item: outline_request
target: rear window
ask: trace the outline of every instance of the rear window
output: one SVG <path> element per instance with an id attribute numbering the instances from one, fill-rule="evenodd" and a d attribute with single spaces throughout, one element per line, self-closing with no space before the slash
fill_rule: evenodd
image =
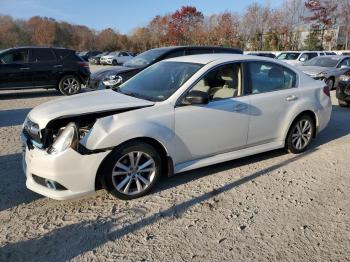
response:
<path id="1" fill-rule="evenodd" d="M 31 61 L 34 62 L 51 62 L 56 60 L 56 59 L 55 55 L 51 49 L 41 48 L 39 49 L 32 49 Z"/>
<path id="2" fill-rule="evenodd" d="M 299 57 L 300 53 L 298 52 L 284 52 L 280 54 L 277 57 L 277 59 L 282 60 L 295 60 Z"/>

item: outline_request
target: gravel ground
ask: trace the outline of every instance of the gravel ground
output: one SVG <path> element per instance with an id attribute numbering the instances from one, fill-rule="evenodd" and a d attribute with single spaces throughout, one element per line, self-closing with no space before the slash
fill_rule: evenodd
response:
<path id="1" fill-rule="evenodd" d="M 350 108 L 340 108 L 335 101 L 330 125 L 316 139 L 308 152 L 300 155 L 285 154 L 281 149 L 181 174 L 161 182 L 151 195 L 132 201 L 120 201 L 100 191 L 96 195 L 73 201 L 57 201 L 45 198 L 26 189 L 24 176 L 21 170 L 21 150 L 19 136 L 23 120 L 32 107 L 59 96 L 56 91 L 37 90 L 33 91 L 0 92 L 0 261 L 223 261 L 261 260 L 314 261 L 350 261 L 350 255 L 350 123 Z"/>

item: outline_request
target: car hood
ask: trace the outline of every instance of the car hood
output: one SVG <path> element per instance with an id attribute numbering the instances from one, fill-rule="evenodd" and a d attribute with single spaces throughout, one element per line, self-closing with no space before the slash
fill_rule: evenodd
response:
<path id="1" fill-rule="evenodd" d="M 38 124 L 40 129 L 44 129 L 50 121 L 55 119 L 82 115 L 86 115 L 90 113 L 106 112 L 111 111 L 144 107 L 154 105 L 154 102 L 149 101 L 125 95 L 112 90 L 101 90 L 103 91 L 98 91 L 75 95 L 68 97 L 66 97 L 44 103 L 32 109 L 28 115 L 29 119 L 35 123 Z"/>
<path id="2" fill-rule="evenodd" d="M 136 69 L 128 67 L 120 66 L 114 66 L 114 67 L 103 69 L 94 72 L 90 75 L 90 79 L 95 80 L 101 80 L 110 74 L 115 74 L 115 75 L 135 70 Z"/>
<path id="3" fill-rule="evenodd" d="M 332 68 L 316 66 L 299 66 L 301 67 L 297 67 L 306 74 L 313 76 L 318 74 L 320 73 L 327 72 L 331 70 L 332 70 Z"/>

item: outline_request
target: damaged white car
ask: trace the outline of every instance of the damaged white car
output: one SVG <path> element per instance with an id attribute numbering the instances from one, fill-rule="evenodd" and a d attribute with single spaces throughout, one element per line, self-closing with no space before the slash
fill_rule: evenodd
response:
<path id="1" fill-rule="evenodd" d="M 24 152 L 23 164 L 27 179 L 26 184 L 28 188 L 40 194 L 56 199 L 68 199 L 82 196 L 103 188 L 120 199 L 130 199 L 142 196 L 150 191 L 162 175 L 168 176 L 185 171 L 266 151 L 286 147 L 291 153 L 299 153 L 305 150 L 317 133 L 324 129 L 329 121 L 331 113 L 331 104 L 328 87 L 323 83 L 312 79 L 296 69 L 272 59 L 228 54 L 209 54 L 174 58 L 157 63 L 141 72 L 123 84 L 117 89 L 86 93 L 56 100 L 43 104 L 33 109 L 28 115 L 23 126 L 22 136 Z"/>

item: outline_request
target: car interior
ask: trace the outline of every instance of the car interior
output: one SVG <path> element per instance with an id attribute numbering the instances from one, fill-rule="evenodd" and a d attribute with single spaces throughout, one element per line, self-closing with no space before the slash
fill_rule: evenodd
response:
<path id="1" fill-rule="evenodd" d="M 205 92 L 208 93 L 211 101 L 219 100 L 228 98 L 237 97 L 241 92 L 241 64 L 237 63 L 235 64 L 230 64 L 221 66 L 211 71 L 207 74 L 194 86 L 192 90 Z"/>

